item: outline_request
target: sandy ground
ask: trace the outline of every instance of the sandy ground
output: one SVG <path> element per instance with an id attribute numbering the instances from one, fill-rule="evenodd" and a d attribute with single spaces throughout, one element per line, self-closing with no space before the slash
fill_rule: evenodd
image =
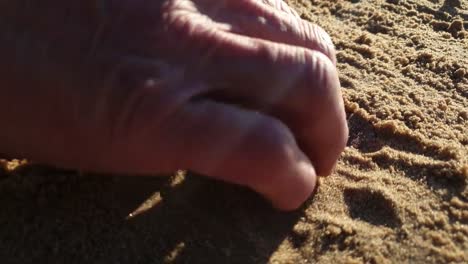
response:
<path id="1" fill-rule="evenodd" d="M 331 33 L 337 46 L 339 66 L 351 133 L 348 145 L 334 174 L 321 180 L 320 191 L 300 211 L 286 214 L 274 211 L 256 195 L 244 189 L 210 181 L 198 176 L 180 173 L 170 178 L 101 177 L 22 164 L 17 161 L 1 161 L 0 171 L 0 263 L 267 263 L 467 263 L 468 256 L 468 31 L 468 0 L 413 0 L 290 0 L 304 18 L 318 23 Z"/>

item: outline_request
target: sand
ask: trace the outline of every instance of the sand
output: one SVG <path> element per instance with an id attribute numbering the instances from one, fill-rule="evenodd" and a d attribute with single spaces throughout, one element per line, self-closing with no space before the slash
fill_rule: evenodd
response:
<path id="1" fill-rule="evenodd" d="M 241 188 L 207 180 L 202 177 L 180 172 L 169 178 L 108 176 L 83 174 L 33 165 L 16 160 L 2 160 L 0 169 L 0 263 L 9 263 L 291 263 L 468 263 L 468 31 L 468 0 L 412 0 L 294 0 L 290 2 L 305 18 L 321 25 L 332 35 L 338 50 L 338 62 L 350 129 L 349 143 L 333 175 L 320 180 L 320 190 L 302 209 L 292 213 L 277 213 L 255 194 Z"/>

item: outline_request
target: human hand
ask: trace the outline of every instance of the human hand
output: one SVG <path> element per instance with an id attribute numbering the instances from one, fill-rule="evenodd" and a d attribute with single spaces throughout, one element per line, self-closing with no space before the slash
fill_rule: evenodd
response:
<path id="1" fill-rule="evenodd" d="M 187 169 L 224 181 L 245 186 L 263 195 L 278 209 L 291 210 L 301 205 L 315 189 L 317 175 L 329 175 L 346 143 L 348 132 L 335 62 L 335 52 L 331 40 L 321 28 L 303 20 L 281 0 L 109 0 L 101 9 L 96 23 L 80 21 L 80 13 L 71 16 L 72 23 L 50 23 L 53 27 L 34 29 L 47 39 L 47 47 L 32 43 L 26 54 L 32 54 L 26 64 L 21 64 L 15 54 L 2 54 L 10 64 L 0 65 L 0 72 L 6 72 L 0 100 L 0 119 L 4 121 L 1 135 L 0 150 L 12 155 L 20 155 L 37 161 L 62 167 L 102 172 L 138 174 L 168 173 L 181 169 Z M 36 58 L 41 47 L 47 49 L 46 63 Z"/>

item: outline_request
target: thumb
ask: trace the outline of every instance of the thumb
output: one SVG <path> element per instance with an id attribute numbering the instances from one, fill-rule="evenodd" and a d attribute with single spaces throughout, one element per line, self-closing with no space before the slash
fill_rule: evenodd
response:
<path id="1" fill-rule="evenodd" d="M 185 102 L 174 109 L 172 113 L 161 119 L 159 110 L 150 103 L 157 102 L 160 98 L 151 99 L 150 94 L 144 101 L 148 102 L 146 106 L 136 105 L 131 112 L 133 118 L 113 142 L 108 154 L 103 156 L 102 163 L 99 167 L 108 171 L 150 174 L 186 169 L 223 181 L 248 187 L 266 197 L 275 207 L 285 210 L 297 209 L 315 190 L 316 173 L 307 157 L 299 148 L 290 130 L 278 120 L 267 115 L 202 98 Z M 177 91 L 195 91 L 200 89 L 188 87 Z"/>
<path id="2" fill-rule="evenodd" d="M 171 121 L 170 119 L 166 137 L 175 151 L 182 154 L 180 161 L 183 168 L 187 168 L 224 181 L 247 186 L 262 194 L 273 203 L 275 207 L 286 210 L 295 209 L 303 203 L 311 194 L 315 187 L 316 176 L 315 171 L 307 157 L 299 148 L 292 134 L 286 126 L 276 119 L 257 113 L 208 100 L 187 103 Z"/>

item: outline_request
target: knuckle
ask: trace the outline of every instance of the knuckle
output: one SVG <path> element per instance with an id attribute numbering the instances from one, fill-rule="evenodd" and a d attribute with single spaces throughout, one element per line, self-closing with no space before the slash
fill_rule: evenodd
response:
<path id="1" fill-rule="evenodd" d="M 200 49 L 205 50 L 217 45 L 217 42 L 221 42 L 224 40 L 219 37 L 217 24 L 211 17 L 202 13 L 192 1 L 176 1 L 172 0 L 165 4 L 162 9 L 162 20 L 161 25 L 163 25 L 161 40 L 163 44 L 159 44 L 165 48 L 166 52 L 172 54 L 177 53 L 182 54 L 188 52 L 187 50 L 192 50 Z"/>
<path id="2" fill-rule="evenodd" d="M 297 17 L 299 16 L 296 11 L 289 7 L 287 3 L 286 3 L 282 0 L 263 0 L 263 4 L 264 3 L 280 11 L 282 11 L 290 15 L 294 15 L 292 16 Z"/>
<path id="3" fill-rule="evenodd" d="M 168 3 L 163 6 L 162 15 L 163 21 L 165 26 L 167 27 L 166 30 L 174 29 L 178 31 L 192 31 L 196 24 L 192 23 L 192 19 L 193 10 L 189 7 L 181 4 L 177 1 L 168 1 Z"/>
<path id="4" fill-rule="evenodd" d="M 305 84 L 303 84 L 309 94 L 308 98 L 316 100 L 320 98 L 320 102 L 327 103 L 334 100 L 336 101 L 340 86 L 338 77 L 338 73 L 336 68 L 329 58 L 322 53 L 318 52 L 308 52 L 308 60 L 305 73 Z"/>
<path id="5" fill-rule="evenodd" d="M 305 35 L 305 39 L 309 39 L 312 43 L 313 49 L 318 51 L 322 53 L 328 57 L 335 65 L 336 61 L 336 50 L 332 40 L 329 34 L 321 27 L 315 24 L 303 20 L 302 27 L 303 34 Z"/>
<path id="6" fill-rule="evenodd" d="M 322 50 L 324 50 L 326 55 L 333 61 L 335 56 L 336 56 L 336 52 L 335 47 L 331 38 L 329 34 L 321 27 L 317 25 L 314 25 L 315 34 L 314 34 L 319 41 L 319 42 L 322 46 Z"/>

